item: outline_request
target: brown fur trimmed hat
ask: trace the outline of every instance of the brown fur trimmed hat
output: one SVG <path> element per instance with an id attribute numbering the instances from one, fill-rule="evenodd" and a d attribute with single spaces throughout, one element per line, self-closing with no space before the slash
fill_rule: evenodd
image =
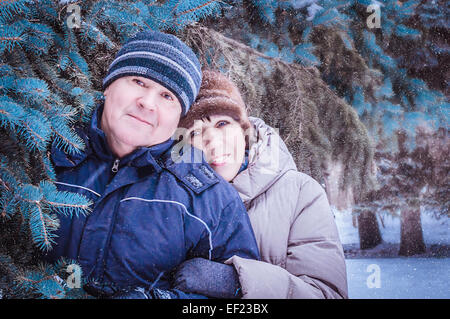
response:
<path id="1" fill-rule="evenodd" d="M 203 76 L 200 90 L 196 100 L 186 115 L 180 119 L 179 127 L 185 128 L 189 128 L 193 126 L 195 121 L 214 115 L 226 115 L 231 117 L 238 122 L 239 122 L 244 132 L 251 126 L 248 117 L 244 102 L 238 89 L 235 84 L 220 72 L 211 70 L 202 70 Z"/>

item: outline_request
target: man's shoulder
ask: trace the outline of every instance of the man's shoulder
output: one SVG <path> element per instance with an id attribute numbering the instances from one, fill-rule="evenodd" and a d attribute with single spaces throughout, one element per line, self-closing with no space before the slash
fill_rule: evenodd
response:
<path id="1" fill-rule="evenodd" d="M 204 193 L 227 191 L 233 190 L 233 188 L 205 162 L 195 163 L 174 162 L 173 161 L 164 163 L 164 168 L 177 178 L 182 183 L 198 196 Z"/>
<path id="2" fill-rule="evenodd" d="M 188 160 L 175 156 L 173 151 L 169 150 L 160 159 L 162 166 L 174 176 L 197 197 L 201 197 L 204 200 L 218 198 L 228 199 L 227 203 L 236 198 L 240 199 L 240 198 L 237 192 L 233 187 L 211 168 L 207 162 L 202 158 L 195 160 Z"/>

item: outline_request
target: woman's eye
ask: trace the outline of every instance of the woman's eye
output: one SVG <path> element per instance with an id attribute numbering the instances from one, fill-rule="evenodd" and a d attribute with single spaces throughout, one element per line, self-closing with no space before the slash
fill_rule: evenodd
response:
<path id="1" fill-rule="evenodd" d="M 226 125 L 230 123 L 229 122 L 225 120 L 220 120 L 222 121 L 218 121 L 216 124 L 216 127 L 221 127 Z"/>
<path id="2" fill-rule="evenodd" d="M 195 137 L 200 135 L 201 131 L 199 130 L 194 130 L 190 132 L 190 137 L 191 139 L 195 138 Z"/>

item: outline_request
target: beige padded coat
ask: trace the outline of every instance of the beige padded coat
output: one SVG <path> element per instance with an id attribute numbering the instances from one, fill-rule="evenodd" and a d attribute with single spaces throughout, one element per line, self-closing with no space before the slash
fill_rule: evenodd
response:
<path id="1" fill-rule="evenodd" d="M 239 193 L 248 211 L 260 252 L 262 261 L 246 259 L 234 256 L 225 263 L 233 264 L 239 275 L 243 298 L 348 298 L 345 260 L 336 225 L 324 190 L 319 183 L 309 176 L 297 171 L 295 163 L 285 144 L 276 132 L 260 119 L 249 117 L 253 127 L 253 136 L 255 140 L 249 152 L 249 166 L 234 178 L 232 183 Z"/>

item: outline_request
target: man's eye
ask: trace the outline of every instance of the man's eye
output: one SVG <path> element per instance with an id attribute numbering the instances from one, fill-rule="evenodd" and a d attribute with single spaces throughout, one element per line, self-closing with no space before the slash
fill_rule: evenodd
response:
<path id="1" fill-rule="evenodd" d="M 165 99 L 170 100 L 174 100 L 174 99 L 172 95 L 168 93 L 162 93 L 162 95 Z"/>
<path id="2" fill-rule="evenodd" d="M 145 83 L 142 81 L 138 79 L 133 79 L 134 82 L 140 86 L 145 87 Z"/>

